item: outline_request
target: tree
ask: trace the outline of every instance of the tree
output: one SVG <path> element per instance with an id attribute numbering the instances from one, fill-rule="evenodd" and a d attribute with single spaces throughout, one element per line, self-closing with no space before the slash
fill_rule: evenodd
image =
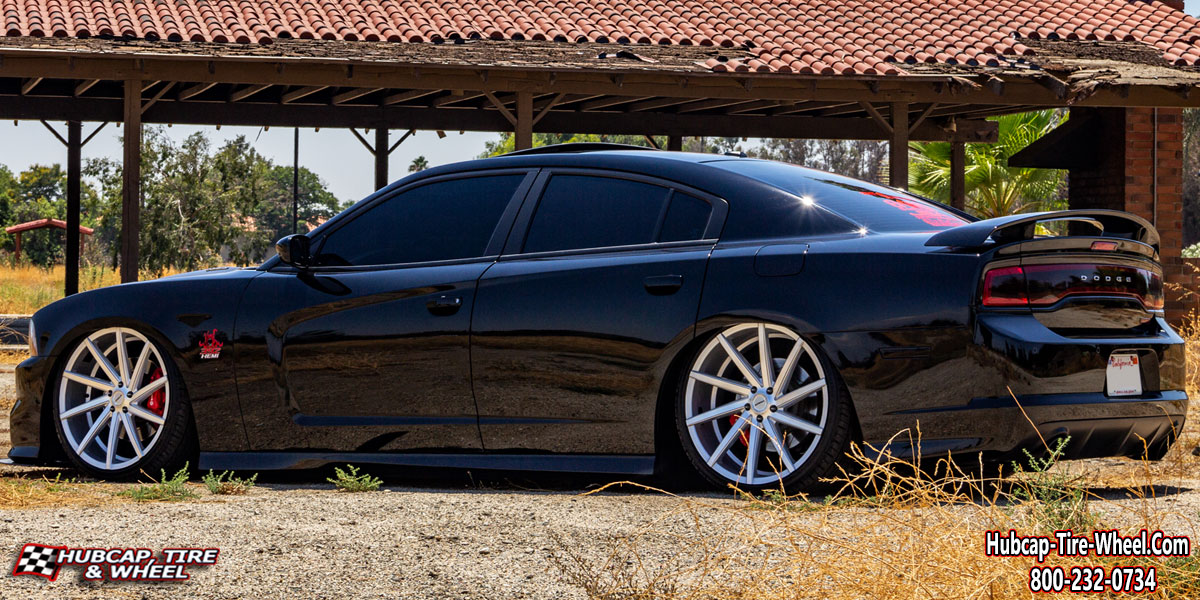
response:
<path id="1" fill-rule="evenodd" d="M 1065 112 L 1044 110 L 995 117 L 999 128 L 998 142 L 993 144 L 966 144 L 965 179 L 968 211 L 982 218 L 990 218 L 1012 214 L 1062 207 L 1066 204 L 1060 192 L 1066 182 L 1065 170 L 1008 167 L 1008 158 L 1056 127 L 1066 118 Z M 944 202 L 949 202 L 951 144 L 947 142 L 912 143 L 909 186 L 913 192 Z"/>
<path id="2" fill-rule="evenodd" d="M 291 232 L 292 168 L 275 165 L 258 153 L 242 135 L 214 150 L 204 133 L 193 134 L 177 146 L 161 128 L 148 128 L 143 135 L 142 174 L 142 199 L 139 267 L 158 274 L 168 269 L 196 269 L 228 260 L 243 265 L 263 260 L 273 241 Z M 87 174 L 100 182 L 102 199 L 97 203 L 102 217 L 96 237 L 106 248 L 116 267 L 121 211 L 122 165 L 109 159 L 88 161 Z M 299 192 L 299 215 L 303 226 L 335 214 L 340 204 L 313 172 L 301 168 Z"/>
<path id="3" fill-rule="evenodd" d="M 882 142 L 851 140 L 813 140 L 769 138 L 761 146 L 750 151 L 750 156 L 796 164 L 872 182 L 879 183 L 883 164 L 888 152 L 888 145 Z"/>
<path id="4" fill-rule="evenodd" d="M 567 134 L 566 134 L 535 133 L 533 137 L 533 147 L 548 145 L 588 142 L 598 142 L 622 144 L 647 147 L 651 146 L 644 136 L 626 135 Z M 511 133 L 501 133 L 498 140 L 485 142 L 485 151 L 478 157 L 485 158 L 501 155 L 515 150 L 515 139 Z M 655 143 L 661 148 L 666 146 L 667 140 L 666 136 L 655 136 Z"/>
<path id="5" fill-rule="evenodd" d="M 408 173 L 414 173 L 422 171 L 429 168 L 429 164 L 426 158 L 422 155 L 413 159 L 408 168 Z"/>
<path id="6" fill-rule="evenodd" d="M 15 176 L 5 167 L 0 167 L 0 227 L 46 218 L 65 219 L 66 211 L 65 193 L 66 187 L 66 174 L 60 165 L 35 165 Z M 65 237 L 61 229 L 47 228 L 22 234 L 22 259 L 38 266 L 48 267 L 63 258 Z M 94 205 L 95 191 L 86 184 L 81 187 L 82 204 L 85 209 L 81 223 L 86 226 L 92 223 L 93 219 L 87 217 L 86 207 Z M 14 249 L 14 238 L 0 230 L 0 248 L 10 251 Z"/>

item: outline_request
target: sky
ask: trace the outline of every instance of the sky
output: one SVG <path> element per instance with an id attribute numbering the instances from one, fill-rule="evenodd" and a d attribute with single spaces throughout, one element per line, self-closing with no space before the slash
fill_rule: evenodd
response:
<path id="1" fill-rule="evenodd" d="M 347 129 L 300 129 L 300 163 L 320 176 L 341 201 L 360 199 L 373 191 L 373 157 Z M 419 131 L 404 142 L 390 155 L 389 174 L 393 181 L 406 175 L 408 166 L 415 157 L 424 155 L 431 167 L 473 158 L 483 151 L 485 142 L 498 138 L 496 133 L 470 133 L 446 132 L 447 136 L 441 139 L 433 131 Z M 65 163 L 65 147 L 38 121 L 0 122 L 0 162 L 16 173 L 34 164 Z M 214 128 L 176 125 L 168 129 L 168 134 L 179 142 L 195 131 L 206 131 L 215 148 L 238 135 L 246 135 L 258 151 L 277 164 L 291 165 L 293 158 L 293 128 L 222 127 L 219 131 Z M 84 159 L 99 157 L 121 158 L 121 148 L 119 143 L 120 127 L 111 123 L 82 149 Z M 1200 0 L 1186 0 L 1186 11 L 1194 16 L 1200 13 Z M 83 136 L 89 135 L 96 124 L 85 122 Z M 65 125 L 59 122 L 52 124 L 65 135 Z M 393 143 L 404 131 L 393 131 Z"/>

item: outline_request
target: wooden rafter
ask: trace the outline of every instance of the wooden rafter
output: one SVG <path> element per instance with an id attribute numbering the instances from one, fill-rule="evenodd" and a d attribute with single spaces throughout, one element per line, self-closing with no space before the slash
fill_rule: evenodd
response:
<path id="1" fill-rule="evenodd" d="M 286 104 L 290 103 L 326 89 L 330 86 L 306 86 L 297 89 L 288 91 L 283 94 L 281 98 L 281 103 Z"/>
<path id="2" fill-rule="evenodd" d="M 382 90 L 379 88 L 356 88 L 335 95 L 332 99 L 332 104 L 337 105 L 345 103 Z"/>
<path id="3" fill-rule="evenodd" d="M 177 100 L 184 101 L 195 97 L 207 91 L 218 84 L 215 82 L 205 82 L 187 87 L 181 90 L 177 96 Z"/>
<path id="4" fill-rule="evenodd" d="M 269 84 L 253 84 L 234 91 L 230 95 L 229 102 L 239 102 L 272 86 Z"/>
<path id="5" fill-rule="evenodd" d="M 99 79 L 87 79 L 89 80 L 84 80 L 77 84 L 72 95 L 78 97 L 85 93 L 99 82 Z"/>

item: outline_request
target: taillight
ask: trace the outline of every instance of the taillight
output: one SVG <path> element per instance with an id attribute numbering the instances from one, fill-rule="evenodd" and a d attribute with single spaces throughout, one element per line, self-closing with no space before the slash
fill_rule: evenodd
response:
<path id="1" fill-rule="evenodd" d="M 1069 296 L 1116 296 L 1131 297 L 1140 301 L 1147 310 L 1162 310 L 1164 306 L 1162 276 L 1150 270 L 1130 266 L 1093 264 L 1055 264 L 1002 267 L 986 271 L 982 295 L 982 305 L 990 307 L 1043 307 L 1052 305 Z"/>
<path id="2" fill-rule="evenodd" d="M 996 268 L 987 272 L 985 277 L 982 302 L 984 306 L 1001 307 L 1028 306 L 1025 276 L 1021 266 Z"/>

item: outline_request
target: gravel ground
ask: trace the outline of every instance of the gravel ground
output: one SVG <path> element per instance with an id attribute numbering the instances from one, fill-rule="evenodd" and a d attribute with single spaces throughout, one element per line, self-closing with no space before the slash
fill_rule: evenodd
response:
<path id="1" fill-rule="evenodd" d="M 202 490 L 199 499 L 178 503 L 135 503 L 102 495 L 97 502 L 22 510 L 0 510 L 0 568 L 7 569 L 22 543 L 35 542 L 76 547 L 220 547 L 218 565 L 189 568 L 193 579 L 180 583 L 95 583 L 82 581 L 80 567 L 65 568 L 58 581 L 0 575 L 0 599 L 64 598 L 584 598 L 583 592 L 562 579 L 551 558 L 567 548 L 593 558 L 604 558 L 613 537 L 652 529 L 656 534 L 643 540 L 642 559 L 664 563 L 686 555 L 689 533 L 728 528 L 731 513 L 722 508 L 746 505 L 720 493 L 689 493 L 703 502 L 699 511 L 680 511 L 680 501 L 664 494 L 622 490 L 583 496 L 586 485 L 547 480 L 531 484 L 552 490 L 529 490 L 501 482 L 476 486 L 459 474 L 450 484 L 444 479 L 415 488 L 402 478 L 391 478 L 381 493 L 336 493 L 319 475 L 262 483 L 245 496 L 213 496 Z M 1155 509 L 1176 515 L 1166 521 L 1182 529 L 1172 533 L 1191 533 L 1200 512 L 1200 482 L 1186 472 L 1164 489 Z M 0 365 L 0 399 L 13 396 L 11 366 Z M 1072 469 L 1111 471 L 1119 461 L 1082 461 L 1070 464 Z M 8 452 L 7 408 L 0 413 L 0 454 Z M 43 474 L 57 471 L 0 466 L 0 476 L 22 473 Z M 1120 498 L 1120 492 L 1099 490 L 1111 499 Z M 1136 501 L 1116 500 L 1116 505 L 1136 506 Z"/>
<path id="2" fill-rule="evenodd" d="M 208 567 L 191 567 L 192 580 L 184 583 L 92 583 L 82 581 L 80 567 L 66 568 L 55 583 L 32 577 L 0 577 L 1 599 L 122 597 L 143 598 L 583 598 L 582 592 L 563 582 L 548 558 L 564 544 L 595 544 L 594 553 L 601 555 L 610 536 L 632 533 L 653 522 L 664 533 L 691 531 L 691 519 L 669 515 L 679 502 L 671 497 L 641 492 L 581 495 L 586 489 L 561 489 L 563 485 L 542 481 L 552 491 L 466 487 L 455 489 L 385 485 L 381 493 L 337 493 L 317 475 L 291 481 L 260 484 L 246 496 L 213 496 L 202 490 L 199 500 L 176 503 L 135 503 L 116 499 L 95 505 L 0 511 L 0 561 L 5 569 L 23 543 L 32 542 L 79 547 L 220 547 L 219 563 Z M 11 367 L 0 366 L 0 399 L 13 394 Z M 0 466 L 0 475 L 56 473 L 52 470 Z M 7 409 L 0 418 L 0 452 L 7 453 Z M 713 504 L 738 504 L 724 496 L 710 495 Z M 662 559 L 676 552 L 664 537 Z M 388 484 L 402 484 L 405 480 L 393 477 Z"/>

